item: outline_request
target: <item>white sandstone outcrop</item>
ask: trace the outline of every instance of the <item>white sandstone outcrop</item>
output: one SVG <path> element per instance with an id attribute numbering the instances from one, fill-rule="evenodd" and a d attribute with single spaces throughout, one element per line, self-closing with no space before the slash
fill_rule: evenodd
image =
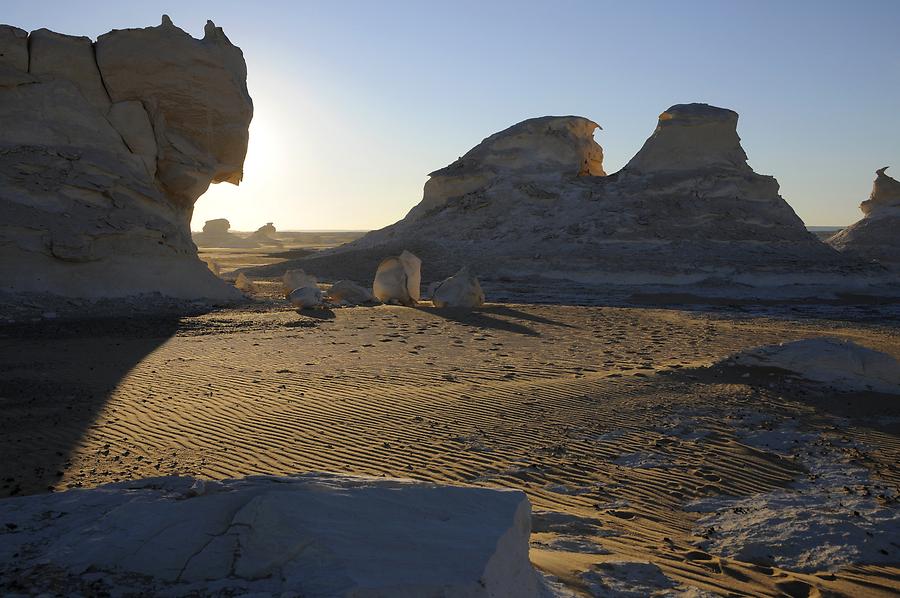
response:
<path id="1" fill-rule="evenodd" d="M 832 338 L 813 338 L 799 341 L 761 347 L 740 352 L 729 357 L 726 362 L 740 366 L 777 368 L 791 372 L 806 380 L 823 383 L 843 391 L 874 391 L 886 393 L 900 394 L 900 363 L 888 354 L 864 347 L 850 341 Z"/>
<path id="2" fill-rule="evenodd" d="M 329 300 L 335 303 L 341 303 L 349 305 L 359 305 L 373 302 L 375 298 L 371 292 L 367 289 L 350 280 L 341 280 L 333 284 L 328 292 L 328 296 Z"/>
<path id="3" fill-rule="evenodd" d="M 605 176 L 601 161 L 603 152 L 591 136 L 598 125 L 581 117 L 545 117 L 527 120 L 489 137 L 450 166 L 434 172 L 425 186 L 423 199 L 403 220 L 345 245 L 291 262 L 254 269 L 258 275 L 271 275 L 289 267 L 301 267 L 328 279 L 361 278 L 384 258 L 409 248 L 426 261 L 431 282 L 452 276 L 463 263 L 478 272 L 482 286 L 502 297 L 515 293 L 550 300 L 573 298 L 584 302 L 602 294 L 629 297 L 635 290 L 689 288 L 692 293 L 755 295 L 766 297 L 805 293 L 803 285 L 815 286 L 817 295 L 839 289 L 860 289 L 876 284 L 893 284 L 884 269 L 840 253 L 814 237 L 780 194 L 776 179 L 755 173 L 748 164 L 737 133 L 737 113 L 704 104 L 675 104 L 660 115 L 656 129 L 633 159 L 621 171 Z"/>
<path id="4" fill-rule="evenodd" d="M 421 260 L 409 251 L 404 250 L 399 256 L 386 258 L 379 264 L 373 284 L 373 295 L 380 301 L 384 303 L 396 303 L 409 306 L 415 305 L 420 300 L 421 276 Z"/>
<path id="5" fill-rule="evenodd" d="M 246 87 L 246 69 L 240 51 L 210 24 L 203 40 L 194 39 L 164 18 L 163 26 L 113 31 L 92 43 L 88 38 L 62 35 L 42 29 L 28 35 L 14 27 L 0 26 L 0 220 L 0 294 L 45 294 L 84 298 L 120 297 L 154 293 L 177 298 L 230 299 L 240 297 L 234 288 L 215 277 L 197 257 L 188 226 L 194 203 L 211 182 L 240 182 L 252 106 Z"/>
<path id="6" fill-rule="evenodd" d="M 876 170 L 876 176 L 869 199 L 859 205 L 865 217 L 834 235 L 826 241 L 838 250 L 861 256 L 866 259 L 875 260 L 890 268 L 900 270 L 900 210 L 900 182 L 886 174 L 887 167 Z"/>
<path id="7" fill-rule="evenodd" d="M 65 587 L 76 593 L 88 587 L 127 595 L 225 595 L 382 596 L 407 597 L 434 596 L 535 598 L 542 595 L 542 582 L 529 562 L 530 504 L 521 491 L 434 485 L 402 480 L 353 477 L 328 474 L 308 474 L 290 477 L 259 476 L 216 482 L 190 478 L 166 477 L 112 484 L 92 489 L 0 500 L 0 519 L 6 526 L 0 546 L 0 583 L 27 580 L 36 591 Z"/>
<path id="8" fill-rule="evenodd" d="M 206 221 L 201 232 L 192 234 L 192 238 L 195 244 L 200 247 L 235 248 L 251 248 L 258 247 L 259 243 L 252 238 L 246 238 L 230 232 L 230 222 L 224 218 L 220 218 Z"/>
<path id="9" fill-rule="evenodd" d="M 485 301 L 485 295 L 476 276 L 471 274 L 468 269 L 464 267 L 453 276 L 443 281 L 436 286 L 432 294 L 432 302 L 437 308 L 451 307 L 468 308 L 481 307 Z"/>

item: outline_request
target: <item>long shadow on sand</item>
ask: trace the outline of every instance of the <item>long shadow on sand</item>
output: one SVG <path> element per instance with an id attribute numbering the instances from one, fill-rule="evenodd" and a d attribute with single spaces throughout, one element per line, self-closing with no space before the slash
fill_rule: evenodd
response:
<path id="1" fill-rule="evenodd" d="M 473 327 L 479 327 L 529 336 L 541 336 L 538 331 L 526 325 L 513 321 L 515 319 L 559 327 L 572 327 L 567 324 L 504 306 L 498 305 L 482 307 L 473 310 L 457 308 L 430 308 L 418 307 L 417 309 L 433 314 L 463 325 Z M 508 319 L 494 316 L 501 316 Z"/>
<path id="2" fill-rule="evenodd" d="M 72 452 L 100 414 L 116 387 L 135 365 L 173 336 L 179 324 L 179 316 L 133 319 L 122 318 L 58 322 L 48 321 L 0 326 L 0 496 L 34 493 L 51 489 L 68 467 Z"/>

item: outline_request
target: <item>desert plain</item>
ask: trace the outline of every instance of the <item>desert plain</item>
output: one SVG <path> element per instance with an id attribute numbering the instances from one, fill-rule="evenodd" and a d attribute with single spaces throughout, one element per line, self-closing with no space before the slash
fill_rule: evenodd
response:
<path id="1" fill-rule="evenodd" d="M 474 311 L 381 305 L 300 311 L 283 302 L 279 281 L 260 279 L 252 302 L 184 315 L 58 321 L 52 314 L 0 325 L 0 488 L 4 497 L 95 486 L 110 482 L 171 474 L 217 479 L 248 475 L 324 471 L 523 490 L 533 505 L 530 559 L 562 595 L 632 595 L 891 596 L 900 591 L 897 497 L 900 484 L 900 406 L 891 396 L 870 392 L 845 393 L 808 385 L 779 371 L 720 364 L 729 354 L 760 345 L 823 336 L 850 340 L 900 359 L 900 335 L 889 309 L 844 311 L 844 317 L 811 308 L 668 306 L 629 307 L 490 303 Z M 237 267 L 279 261 L 256 250 L 204 248 L 200 255 Z"/>

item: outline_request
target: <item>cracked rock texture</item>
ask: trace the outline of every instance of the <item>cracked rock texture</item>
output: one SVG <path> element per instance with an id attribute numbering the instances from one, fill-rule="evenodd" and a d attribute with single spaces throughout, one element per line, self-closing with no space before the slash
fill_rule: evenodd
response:
<path id="1" fill-rule="evenodd" d="M 154 293 L 180 299 L 230 299 L 238 296 L 235 290 L 215 277 L 198 258 L 188 229 L 194 203 L 212 182 L 240 183 L 252 111 L 242 54 L 211 21 L 207 23 L 204 39 L 196 40 L 164 18 L 161 26 L 113 31 L 92 42 L 89 38 L 64 35 L 41 29 L 29 34 L 12 26 L 0 26 L 0 241 L 0 294 L 46 294 L 83 298 L 124 297 Z"/>
<path id="2" fill-rule="evenodd" d="M 63 588 L 69 593 L 87 586 L 118 594 L 186 595 L 196 591 L 203 595 L 232 595 L 253 592 L 321 597 L 328 596 L 453 596 L 541 596 L 541 582 L 529 562 L 530 504 L 523 492 L 469 487 L 440 486 L 409 481 L 317 474 L 288 477 L 259 476 L 215 482 L 175 477 L 153 478 L 55 494 L 8 499 L 0 502 L 0 520 L 6 524 L 0 531 L 0 588 L 17 581 L 43 592 Z"/>
<path id="3" fill-rule="evenodd" d="M 886 174 L 887 167 L 876 170 L 876 176 L 869 199 L 859 205 L 865 217 L 829 238 L 827 242 L 836 249 L 871 260 L 875 260 L 892 269 L 900 271 L 900 236 L 897 231 L 900 226 L 900 182 Z"/>
<path id="4" fill-rule="evenodd" d="M 422 258 L 425 282 L 440 280 L 468 265 L 492 298 L 510 288 L 528 289 L 526 295 L 549 300 L 565 299 L 573 286 L 589 289 L 675 285 L 754 294 L 754 289 L 803 284 L 862 286 L 885 277 L 884 270 L 843 255 L 813 237 L 780 194 L 776 179 L 752 171 L 737 133 L 738 113 L 704 104 L 674 105 L 660 115 L 657 127 L 642 148 L 621 171 L 606 176 L 602 166 L 602 151 L 592 136 L 598 124 L 576 116 L 532 118 L 491 136 L 451 165 L 433 173 L 425 188 L 423 200 L 402 220 L 344 246 L 288 264 L 255 268 L 254 274 L 277 273 L 278 268 L 301 267 L 326 279 L 370 277 L 380 259 L 408 248 Z"/>

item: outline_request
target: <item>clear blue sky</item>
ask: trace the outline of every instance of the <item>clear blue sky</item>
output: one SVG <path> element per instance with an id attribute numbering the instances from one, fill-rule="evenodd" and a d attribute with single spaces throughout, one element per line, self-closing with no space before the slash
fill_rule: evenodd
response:
<path id="1" fill-rule="evenodd" d="M 740 113 L 739 133 L 755 171 L 777 176 L 783 195 L 808 225 L 848 224 L 861 216 L 856 205 L 868 195 L 875 168 L 892 164 L 900 175 L 900 1 L 766 1 L 506 2 L 390 2 L 189 1 L 169 2 L 2 0 L 0 21 L 31 30 L 39 27 L 94 37 L 111 29 L 158 24 L 163 12 L 195 37 L 211 17 L 245 53 L 256 110 L 244 182 L 239 189 L 217 184 L 196 206 L 194 227 L 213 217 L 229 217 L 235 229 L 253 229 L 271 220 L 281 229 L 370 229 L 393 223 L 419 201 L 427 173 L 449 163 L 490 134 L 526 118 L 549 114 L 580 114 L 599 122 L 605 128 L 595 136 L 604 149 L 606 171 L 616 171 L 634 154 L 654 128 L 657 115 L 671 104 L 698 101 L 734 109 Z"/>

